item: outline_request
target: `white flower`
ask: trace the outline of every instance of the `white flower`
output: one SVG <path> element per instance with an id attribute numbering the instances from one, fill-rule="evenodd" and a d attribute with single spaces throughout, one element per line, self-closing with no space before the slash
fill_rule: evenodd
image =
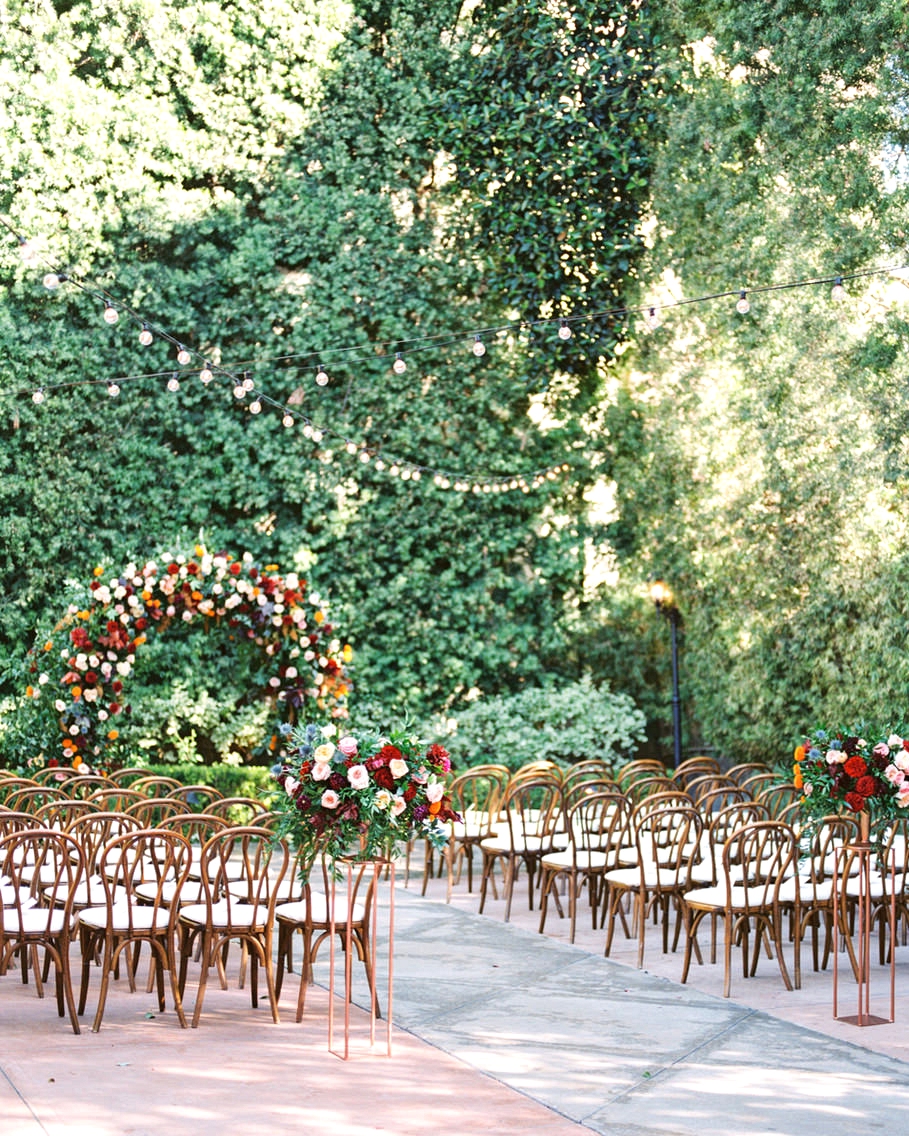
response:
<path id="1" fill-rule="evenodd" d="M 81 671 L 87 670 L 87 657 L 83 652 L 76 655 L 75 664 L 75 669 Z"/>
<path id="2" fill-rule="evenodd" d="M 88 688 L 83 691 L 83 697 L 88 702 L 93 702 L 97 700 L 98 696 L 98 689 L 93 687 L 92 688 Z"/>
<path id="3" fill-rule="evenodd" d="M 98 720 L 102 722 L 106 721 L 108 719 L 109 715 L 107 711 L 103 709 L 100 709 L 97 714 Z"/>
<path id="4" fill-rule="evenodd" d="M 375 796 L 374 802 L 376 809 L 383 811 L 388 810 L 391 805 L 393 800 L 396 800 L 388 790 L 380 789 Z"/>
<path id="5" fill-rule="evenodd" d="M 268 685 L 274 689 L 280 688 L 281 683 L 280 677 L 272 676 L 268 681 Z"/>
<path id="6" fill-rule="evenodd" d="M 311 774 L 314 781 L 326 781 L 330 776 L 332 771 L 330 765 L 326 762 L 320 761 L 316 761 L 313 767 Z"/>
<path id="7" fill-rule="evenodd" d="M 407 803 L 402 796 L 395 796 L 391 807 L 391 811 L 394 816 L 398 816 L 406 810 Z"/>
<path id="8" fill-rule="evenodd" d="M 406 775 L 408 771 L 408 767 L 406 761 L 400 758 L 394 758 L 389 763 L 389 770 L 394 778 L 398 779 Z"/>
<path id="9" fill-rule="evenodd" d="M 191 611 L 185 610 L 183 611 L 182 616 L 183 621 L 188 622 L 192 621 L 193 616 Z"/>
<path id="10" fill-rule="evenodd" d="M 296 677 L 298 673 L 296 667 L 290 666 L 286 668 L 285 674 L 285 678 L 292 679 Z"/>
<path id="11" fill-rule="evenodd" d="M 296 790 L 299 786 L 301 782 L 289 776 L 285 781 L 284 787 L 287 795 L 292 797 Z"/>
<path id="12" fill-rule="evenodd" d="M 123 661 L 117 662 L 116 667 L 117 672 L 121 677 L 125 677 L 129 675 L 131 670 L 131 664 L 127 661 Z"/>
<path id="13" fill-rule="evenodd" d="M 440 801 L 444 794 L 444 786 L 438 783 L 434 784 L 428 785 L 426 789 L 426 798 L 429 803 L 434 803 Z"/>
<path id="14" fill-rule="evenodd" d="M 49 676 L 45 673 L 40 673 L 38 680 L 39 685 L 45 685 L 49 680 Z"/>
<path id="15" fill-rule="evenodd" d="M 333 743 L 329 742 L 324 742 L 315 748 L 313 755 L 316 762 L 330 762 L 335 753 L 335 747 Z"/>
<path id="16" fill-rule="evenodd" d="M 54 706 L 57 711 L 62 713 L 67 708 L 66 704 L 63 700 L 57 699 L 54 704 Z"/>

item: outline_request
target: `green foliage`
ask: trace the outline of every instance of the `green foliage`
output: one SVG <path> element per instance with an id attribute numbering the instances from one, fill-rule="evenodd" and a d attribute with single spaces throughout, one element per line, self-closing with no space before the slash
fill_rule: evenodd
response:
<path id="1" fill-rule="evenodd" d="M 459 771 L 466 767 L 490 762 L 506 764 L 511 770 L 532 761 L 550 760 L 564 764 L 595 758 L 619 764 L 631 756 L 644 738 L 645 718 L 627 695 L 612 692 L 606 684 L 597 685 L 586 677 L 578 682 L 527 689 L 512 695 L 502 695 L 479 699 L 459 712 L 445 741 L 451 750 L 453 767 Z"/>

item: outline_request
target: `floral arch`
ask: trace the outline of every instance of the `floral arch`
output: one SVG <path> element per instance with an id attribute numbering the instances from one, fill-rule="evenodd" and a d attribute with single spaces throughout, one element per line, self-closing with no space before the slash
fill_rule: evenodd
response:
<path id="1" fill-rule="evenodd" d="M 276 748 L 280 726 L 308 713 L 346 718 L 346 699 L 350 686 L 346 667 L 352 651 L 337 638 L 323 602 L 296 573 L 280 574 L 277 565 L 257 566 L 250 554 L 211 553 L 197 544 L 191 554 L 166 555 L 140 566 L 131 562 L 118 573 L 96 567 L 82 604 L 73 603 L 51 633 L 40 638 L 28 656 L 24 709 L 33 723 L 29 733 L 33 748 L 40 745 L 41 755 L 34 754 L 28 764 L 117 767 L 131 755 L 121 725 L 133 717 L 128 691 L 137 656 L 151 637 L 164 634 L 176 621 L 221 636 L 246 653 L 255 694 L 269 703 L 275 711 L 275 729 L 262 739 L 265 750 Z"/>

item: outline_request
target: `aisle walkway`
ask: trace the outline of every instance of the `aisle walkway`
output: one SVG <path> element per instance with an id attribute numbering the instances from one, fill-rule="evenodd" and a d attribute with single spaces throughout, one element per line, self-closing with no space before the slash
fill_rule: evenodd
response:
<path id="1" fill-rule="evenodd" d="M 871 1039 L 904 1034 L 904 1024 L 862 1030 L 833 1023 L 843 1038 L 807 1029 L 757 1008 L 602 957 L 593 940 L 575 947 L 531 930 L 528 912 L 516 911 L 517 922 L 505 926 L 498 913 L 476 915 L 476 897 L 459 895 L 451 905 L 419 895 L 412 885 L 397 891 L 393 1058 L 368 1053 L 361 1014 L 357 1014 L 352 1060 L 345 1063 L 326 1051 L 324 989 L 312 989 L 305 1022 L 294 1024 L 295 977 L 282 997 L 283 1022 L 274 1027 L 266 1009 L 251 1010 L 247 991 L 209 989 L 200 1029 L 180 1031 L 172 1012 L 155 1015 L 151 996 L 127 993 L 122 982 L 111 996 L 101 1033 L 74 1036 L 49 999 L 42 1001 L 11 972 L 0 981 L 0 1132 L 7 1136 L 194 1136 L 246 1134 L 353 1136 L 423 1133 L 583 1136 L 591 1131 L 616 1136 L 752 1136 L 770 1132 L 794 1136 L 850 1136 L 869 1129 L 899 1132 L 909 1129 L 909 1064 L 866 1048 Z M 733 995 L 783 989 L 777 973 L 766 964 L 760 978 L 738 983 Z M 678 967 L 678 956 L 661 957 L 657 949 L 653 960 Z M 900 958 L 901 981 L 909 964 Z"/>

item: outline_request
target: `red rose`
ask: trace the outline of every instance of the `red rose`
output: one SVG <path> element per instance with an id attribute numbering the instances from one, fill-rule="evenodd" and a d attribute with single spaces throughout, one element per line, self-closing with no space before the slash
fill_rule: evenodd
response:
<path id="1" fill-rule="evenodd" d="M 173 562 L 167 566 L 167 573 L 173 576 L 179 575 L 179 565 Z"/>
<path id="2" fill-rule="evenodd" d="M 92 686 L 97 683 L 98 679 L 96 672 L 90 670 L 85 673 L 85 681 L 88 685 Z"/>
<path id="3" fill-rule="evenodd" d="M 121 706 L 118 702 L 113 702 L 108 705 L 108 710 L 111 715 L 117 715 L 121 710 Z"/>
<path id="4" fill-rule="evenodd" d="M 860 812 L 864 810 L 866 798 L 860 794 L 855 792 L 850 792 L 845 795 L 845 802 L 850 809 L 856 812 Z"/>
<path id="5" fill-rule="evenodd" d="M 392 792 L 394 788 L 394 779 L 388 767 L 383 765 L 375 769 L 373 780 L 378 787 Z"/>
<path id="6" fill-rule="evenodd" d="M 199 570 L 199 566 L 193 562 L 187 565 L 187 572 L 193 575 L 198 574 Z"/>
<path id="7" fill-rule="evenodd" d="M 112 684 L 112 689 L 114 693 L 119 694 L 123 688 L 123 683 L 119 680 L 115 680 Z"/>
<path id="8" fill-rule="evenodd" d="M 874 778 L 869 775 L 861 776 L 856 782 L 855 787 L 855 792 L 866 798 L 874 795 L 876 791 L 876 783 Z"/>
<path id="9" fill-rule="evenodd" d="M 230 573 L 236 576 L 240 574 L 241 570 L 241 566 L 239 562 L 235 562 L 230 565 L 229 569 Z"/>
<path id="10" fill-rule="evenodd" d="M 848 776 L 856 778 L 862 777 L 867 771 L 867 765 L 864 759 L 859 756 L 855 755 L 848 758 L 843 766 L 844 771 Z"/>
<path id="11" fill-rule="evenodd" d="M 412 782 L 405 790 L 403 794 L 404 801 L 411 802 L 417 794 L 418 791 L 416 786 Z"/>
<path id="12" fill-rule="evenodd" d="M 136 630 L 140 632 L 145 630 L 148 626 L 147 619 L 143 617 L 139 617 L 135 622 L 135 626 Z"/>

